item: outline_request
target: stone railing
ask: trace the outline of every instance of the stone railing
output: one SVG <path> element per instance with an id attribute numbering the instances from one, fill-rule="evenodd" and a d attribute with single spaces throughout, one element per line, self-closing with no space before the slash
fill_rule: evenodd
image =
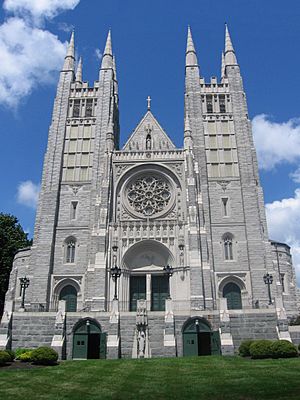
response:
<path id="1" fill-rule="evenodd" d="M 118 151 L 114 152 L 114 161 L 140 160 L 144 161 L 149 160 L 157 160 L 174 159 L 178 160 L 179 159 L 183 159 L 184 155 L 184 150 L 154 150 L 142 151 L 138 151 L 132 150 L 134 151 Z"/>

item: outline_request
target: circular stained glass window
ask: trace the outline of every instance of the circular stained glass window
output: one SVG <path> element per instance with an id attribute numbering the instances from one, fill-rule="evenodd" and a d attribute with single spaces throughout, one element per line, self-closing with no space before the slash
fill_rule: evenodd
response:
<path id="1" fill-rule="evenodd" d="M 143 176 L 138 178 L 129 185 L 127 192 L 127 198 L 130 205 L 135 211 L 147 217 L 150 217 L 154 215 L 163 211 L 168 205 L 171 199 L 171 191 L 169 183 L 161 177 L 153 175 Z"/>

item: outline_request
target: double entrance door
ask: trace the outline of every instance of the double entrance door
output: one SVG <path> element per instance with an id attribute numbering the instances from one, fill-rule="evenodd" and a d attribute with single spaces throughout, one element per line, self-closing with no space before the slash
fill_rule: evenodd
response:
<path id="1" fill-rule="evenodd" d="M 84 322 L 75 330 L 73 338 L 73 359 L 93 359 L 106 358 L 106 333 L 101 332 L 98 326 L 97 326 L 92 323 L 88 323 Z"/>
<path id="2" fill-rule="evenodd" d="M 220 336 L 218 331 L 211 331 L 210 327 L 205 322 L 194 319 L 186 326 L 183 332 L 183 356 L 196 356 L 213 355 L 217 355 L 221 354 L 221 349 Z"/>
<path id="3" fill-rule="evenodd" d="M 168 276 L 164 275 L 152 275 L 147 279 L 146 275 L 134 275 L 130 277 L 130 311 L 136 311 L 137 307 L 137 300 L 146 300 L 151 301 L 151 311 L 165 311 L 165 301 L 168 296 L 169 292 L 169 280 Z"/>

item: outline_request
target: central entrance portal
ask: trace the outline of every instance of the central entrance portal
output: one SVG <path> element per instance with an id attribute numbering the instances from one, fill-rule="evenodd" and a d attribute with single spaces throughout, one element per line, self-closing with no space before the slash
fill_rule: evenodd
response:
<path id="1" fill-rule="evenodd" d="M 150 293 L 151 291 L 151 311 L 165 311 L 165 301 L 169 294 L 169 277 L 165 275 L 153 275 L 148 274 L 148 280 L 146 275 L 132 275 L 130 278 L 130 311 L 137 311 L 137 300 L 144 300 L 148 300 L 150 305 L 150 294 L 148 299 L 147 298 L 147 292 Z"/>
<path id="2" fill-rule="evenodd" d="M 183 331 L 183 356 L 193 356 L 216 355 L 220 355 L 221 353 L 220 337 L 218 331 L 211 331 L 211 329 L 204 319 L 196 318 L 189 321 L 186 324 Z"/>

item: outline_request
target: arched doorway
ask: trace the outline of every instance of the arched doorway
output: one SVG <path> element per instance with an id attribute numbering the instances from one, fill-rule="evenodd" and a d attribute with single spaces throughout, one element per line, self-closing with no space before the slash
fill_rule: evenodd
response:
<path id="1" fill-rule="evenodd" d="M 93 320 L 85 319 L 75 326 L 73 340 L 73 359 L 93 359 L 106 358 L 106 333 L 102 333 L 99 325 Z"/>
<path id="2" fill-rule="evenodd" d="M 123 260 L 123 274 L 122 278 L 124 287 L 128 287 L 128 294 L 127 299 L 124 295 L 124 300 L 128 302 L 130 311 L 136 311 L 137 307 L 137 300 L 143 299 L 147 301 L 148 310 L 155 311 L 165 311 L 165 302 L 168 297 L 169 291 L 169 278 L 164 272 L 163 268 L 167 265 L 174 265 L 174 259 L 169 249 L 163 244 L 154 240 L 143 240 L 130 247 L 125 254 Z"/>
<path id="3" fill-rule="evenodd" d="M 66 285 L 68 286 L 64 286 L 60 292 L 59 296 L 59 300 L 65 300 L 66 302 L 66 311 L 69 312 L 76 312 L 77 310 L 77 291 L 75 287 L 71 285 Z"/>
<path id="4" fill-rule="evenodd" d="M 241 289 L 240 288 L 237 284 L 233 282 L 229 282 L 224 286 L 223 291 L 223 297 L 227 299 L 227 307 L 229 310 L 232 309 L 242 309 Z"/>
<path id="5" fill-rule="evenodd" d="M 215 355 L 220 355 L 221 353 L 220 337 L 218 331 L 212 331 L 207 321 L 202 318 L 194 318 L 188 320 L 185 324 L 183 328 L 183 356 L 192 356 Z"/>

